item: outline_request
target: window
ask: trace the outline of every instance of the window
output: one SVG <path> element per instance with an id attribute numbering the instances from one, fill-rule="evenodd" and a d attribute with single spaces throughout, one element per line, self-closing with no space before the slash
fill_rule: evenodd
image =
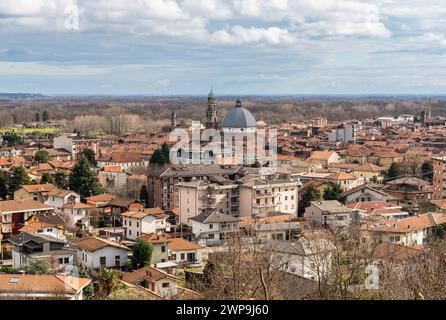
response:
<path id="1" fill-rule="evenodd" d="M 209 234 L 208 237 L 208 239 L 214 239 L 214 234 Z"/>
<path id="2" fill-rule="evenodd" d="M 100 257 L 100 265 L 101 267 L 105 267 L 106 265 L 106 257 Z"/>
<path id="3" fill-rule="evenodd" d="M 170 285 L 168 282 L 164 282 L 163 284 L 162 282 L 162 288 L 169 288 L 169 284 Z"/>
<path id="4" fill-rule="evenodd" d="M 139 228 L 139 222 L 137 222 L 136 225 L 137 228 Z"/>
<path id="5" fill-rule="evenodd" d="M 166 248 L 163 244 L 161 247 L 161 252 L 164 252 L 162 253 L 166 252 Z"/>
<path id="6" fill-rule="evenodd" d="M 135 232 L 137 233 L 137 237 L 139 237 L 139 231 Z"/>
<path id="7" fill-rule="evenodd" d="M 182 260 L 186 259 L 185 258 L 185 254 L 183 253 L 181 253 L 180 258 Z"/>
<path id="8" fill-rule="evenodd" d="M 127 220 L 125 218 L 124 220 L 124 224 L 126 227 L 127 223 Z"/>
<path id="9" fill-rule="evenodd" d="M 129 235 L 131 236 L 132 234 L 131 230 L 127 230 L 129 231 Z"/>
<path id="10" fill-rule="evenodd" d="M 120 267 L 121 263 L 120 265 L 120 256 L 118 255 L 116 256 L 115 257 L 115 267 Z"/>
<path id="11" fill-rule="evenodd" d="M 211 229 L 213 229 L 213 224 L 210 224 L 209 227 Z"/>
<path id="12" fill-rule="evenodd" d="M 130 228 L 132 224 L 130 220 L 129 223 Z"/>
<path id="13" fill-rule="evenodd" d="M 63 258 L 58 258 L 58 262 L 59 264 L 63 264 Z"/>

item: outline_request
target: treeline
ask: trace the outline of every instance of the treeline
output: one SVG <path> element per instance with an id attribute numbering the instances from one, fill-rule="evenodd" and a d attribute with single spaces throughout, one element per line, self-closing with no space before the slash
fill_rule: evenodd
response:
<path id="1" fill-rule="evenodd" d="M 45 118 L 58 121 L 65 120 L 81 131 L 93 127 L 107 131 L 119 133 L 123 131 L 161 127 L 169 124 L 172 111 L 177 113 L 177 121 L 204 120 L 207 101 L 205 97 L 187 97 L 107 98 L 68 98 L 0 101 L 0 127 L 8 127 L 15 124 L 25 124 L 36 120 L 36 114 L 42 115 L 46 111 Z M 397 116 L 403 114 L 419 115 L 422 110 L 427 110 L 426 99 L 412 98 L 372 97 L 367 98 L 349 97 L 253 97 L 242 97 L 243 106 L 250 110 L 258 120 L 262 120 L 272 123 L 280 123 L 286 121 L 297 121 L 309 119 L 323 115 L 332 121 L 351 119 L 375 118 L 381 116 Z M 218 107 L 218 115 L 220 119 L 234 106 L 236 97 L 217 97 Z M 432 101 L 432 114 L 445 116 L 446 99 L 440 98 Z"/>

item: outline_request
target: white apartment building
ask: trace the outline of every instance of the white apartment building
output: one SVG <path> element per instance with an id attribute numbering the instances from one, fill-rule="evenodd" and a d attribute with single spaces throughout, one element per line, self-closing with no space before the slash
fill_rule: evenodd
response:
<path id="1" fill-rule="evenodd" d="M 293 214 L 297 216 L 298 198 L 298 190 L 299 182 L 295 182 L 288 180 L 277 180 L 267 181 L 259 179 L 254 179 L 239 186 L 240 190 L 239 202 L 240 204 L 240 217 L 247 217 L 255 215 L 262 214 L 269 212 L 279 212 Z"/>
<path id="2" fill-rule="evenodd" d="M 204 212 L 210 210 L 214 212 L 222 213 L 228 215 L 235 216 L 239 216 L 239 196 L 238 185 L 231 182 L 220 184 L 199 180 L 201 181 L 186 182 L 182 182 L 177 185 L 179 196 L 179 201 L 180 223 L 188 224 L 190 218 L 199 215 Z"/>
<path id="3" fill-rule="evenodd" d="M 145 208 L 147 209 L 132 210 L 125 212 L 121 214 L 124 229 L 126 229 L 125 234 L 127 239 L 135 240 L 139 237 L 144 233 L 156 233 L 161 232 L 170 231 L 170 225 L 167 221 L 167 216 L 164 211 L 159 208 Z"/>
<path id="4" fill-rule="evenodd" d="M 341 142 L 346 143 L 353 142 L 357 140 L 357 136 L 358 124 L 354 123 L 350 123 L 346 124 L 343 124 L 337 128 L 334 129 L 328 133 L 328 140 L 331 142 Z"/>
<path id="5" fill-rule="evenodd" d="M 339 230 L 348 228 L 351 224 L 359 219 L 359 215 L 358 210 L 354 210 L 347 207 L 338 201 L 336 200 L 326 200 L 324 201 L 312 201 L 310 206 L 305 209 L 304 217 L 309 220 L 313 222 L 315 225 L 328 227 Z"/>
<path id="6" fill-rule="evenodd" d="M 197 216 L 193 217 L 189 219 L 189 224 L 191 225 L 193 234 L 198 240 L 198 244 L 203 246 L 216 245 L 220 244 L 225 240 L 227 233 L 235 232 L 239 230 L 238 225 L 239 219 L 226 214 L 219 213 L 215 212 L 204 212 Z"/>

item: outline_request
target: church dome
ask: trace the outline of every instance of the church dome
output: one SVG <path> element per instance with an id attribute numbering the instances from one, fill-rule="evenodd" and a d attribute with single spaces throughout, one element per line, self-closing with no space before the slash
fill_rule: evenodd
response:
<path id="1" fill-rule="evenodd" d="M 242 107 L 241 100 L 237 98 L 236 106 L 228 111 L 221 123 L 221 128 L 256 128 L 256 121 L 254 117 L 249 110 Z"/>

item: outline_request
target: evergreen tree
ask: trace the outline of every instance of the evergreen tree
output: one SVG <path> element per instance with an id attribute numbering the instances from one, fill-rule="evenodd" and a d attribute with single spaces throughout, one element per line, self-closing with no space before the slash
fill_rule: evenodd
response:
<path id="1" fill-rule="evenodd" d="M 162 165 L 166 163 L 166 160 L 163 153 L 161 149 L 156 149 L 150 159 L 150 164 Z"/>
<path id="2" fill-rule="evenodd" d="M 143 203 L 145 208 L 148 208 L 149 200 L 149 196 L 148 192 L 147 187 L 146 185 L 142 185 L 140 189 L 139 200 Z"/>
<path id="3" fill-rule="evenodd" d="M 50 269 L 50 265 L 48 261 L 49 260 L 41 259 L 37 259 L 30 261 L 25 271 L 28 274 L 34 274 L 38 275 L 49 274 Z"/>
<path id="4" fill-rule="evenodd" d="M 41 180 L 41 184 L 55 184 L 55 181 L 53 177 L 50 173 L 49 174 L 48 172 L 43 174 Z"/>
<path id="5" fill-rule="evenodd" d="M 340 184 L 336 183 L 330 183 L 330 185 L 325 188 L 323 194 L 324 201 L 325 200 L 337 200 L 342 202 L 343 200 L 341 195 L 343 192 L 342 188 L 341 188 Z"/>
<path id="6" fill-rule="evenodd" d="M 34 121 L 39 122 L 40 120 L 40 114 L 37 112 L 36 112 L 34 117 Z"/>
<path id="7" fill-rule="evenodd" d="M 14 169 L 10 178 L 10 182 L 9 187 L 10 196 L 13 197 L 15 191 L 19 189 L 22 186 L 31 184 L 31 180 L 26 170 L 23 166 L 19 166 L 21 167 L 17 167 Z"/>
<path id="8" fill-rule="evenodd" d="M 80 160 L 76 163 L 71 174 L 69 178 L 69 188 L 79 193 L 83 197 L 87 197 L 96 195 L 102 192 L 103 190 L 99 183 L 96 173 L 91 169 L 90 163 L 85 156 L 81 156 Z"/>
<path id="9" fill-rule="evenodd" d="M 39 163 L 43 163 L 48 162 L 49 158 L 49 154 L 47 150 L 39 150 L 35 153 L 34 157 L 34 161 Z"/>
<path id="10" fill-rule="evenodd" d="M 389 168 L 386 175 L 387 179 L 394 179 L 402 175 L 403 171 L 401 165 L 395 162 L 393 162 Z"/>
<path id="11" fill-rule="evenodd" d="M 94 150 L 90 149 L 91 148 L 86 148 L 81 152 L 81 156 L 85 156 L 92 166 L 95 167 L 97 163 L 96 159 L 95 158 L 95 154 Z"/>
<path id="12" fill-rule="evenodd" d="M 132 264 L 132 268 L 136 270 L 137 269 L 144 267 L 150 264 L 153 248 L 147 241 L 139 240 L 134 246 L 132 252 L 133 250 Z"/>
<path id="13" fill-rule="evenodd" d="M 55 184 L 56 184 L 58 188 L 65 189 L 67 189 L 69 185 L 69 176 L 66 170 L 62 169 L 63 170 L 58 170 L 55 174 Z"/>
<path id="14" fill-rule="evenodd" d="M 305 213 L 305 208 L 309 206 L 311 201 L 316 201 L 321 199 L 321 197 L 320 193 L 318 189 L 311 185 L 307 189 L 302 196 L 298 204 L 298 211 L 300 216 L 303 216 L 304 211 Z"/>
<path id="15" fill-rule="evenodd" d="M 42 114 L 42 121 L 48 121 L 49 119 L 49 114 L 47 110 L 44 110 Z"/>
<path id="16" fill-rule="evenodd" d="M 8 176 L 6 172 L 2 170 L 0 172 L 0 197 L 2 200 L 6 200 L 8 195 L 8 185 L 9 181 L 8 180 Z"/>
<path id="17" fill-rule="evenodd" d="M 424 162 L 422 166 L 421 165 L 421 169 L 423 176 L 423 178 L 430 182 L 432 182 L 433 178 L 433 167 L 431 162 Z"/>
<path id="18" fill-rule="evenodd" d="M 170 163 L 170 150 L 167 144 L 165 143 L 163 143 L 161 150 L 164 157 L 164 163 Z"/>

